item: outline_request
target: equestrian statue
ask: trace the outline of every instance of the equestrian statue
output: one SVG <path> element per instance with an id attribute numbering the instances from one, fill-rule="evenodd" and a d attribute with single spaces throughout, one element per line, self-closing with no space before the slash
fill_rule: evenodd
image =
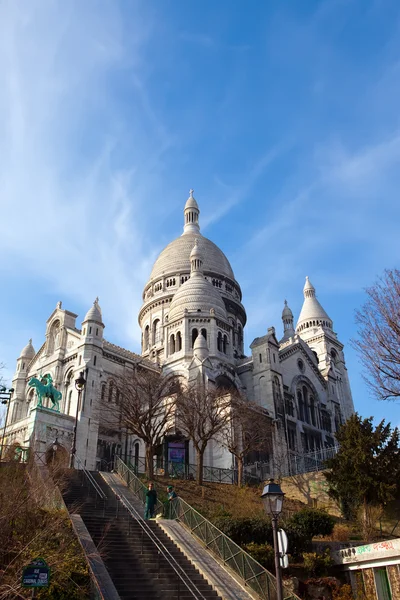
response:
<path id="1" fill-rule="evenodd" d="M 53 404 L 52 410 L 59 412 L 59 402 L 62 397 L 62 393 L 54 387 L 53 382 L 51 375 L 47 375 L 41 380 L 34 377 L 29 380 L 28 386 L 35 388 L 38 398 L 38 402 L 37 407 L 43 407 L 43 398 L 50 398 Z"/>

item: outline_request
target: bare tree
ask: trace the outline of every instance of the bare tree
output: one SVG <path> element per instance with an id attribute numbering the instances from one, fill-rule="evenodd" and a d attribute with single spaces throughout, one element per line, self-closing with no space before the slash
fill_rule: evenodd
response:
<path id="1" fill-rule="evenodd" d="M 248 402 L 237 393 L 231 398 L 231 407 L 229 413 L 229 420 L 225 427 L 221 430 L 220 436 L 222 443 L 236 458 L 238 473 L 237 484 L 240 488 L 243 483 L 243 471 L 245 458 L 252 452 L 257 452 L 269 454 L 272 448 L 272 420 L 268 413 L 259 406 L 253 403 Z"/>
<path id="2" fill-rule="evenodd" d="M 203 385 L 197 384 L 181 390 L 176 399 L 176 420 L 178 428 L 192 441 L 196 452 L 196 480 L 197 484 L 202 485 L 203 481 L 203 467 L 204 453 L 207 445 L 212 439 L 216 439 L 221 430 L 230 422 L 231 392 L 217 388 L 207 388 Z"/>
<path id="3" fill-rule="evenodd" d="M 366 290 L 368 298 L 366 303 L 356 314 L 356 322 L 359 326 L 357 339 L 352 342 L 358 352 L 365 369 L 365 379 L 378 400 L 394 400 L 400 397 L 400 270 L 386 270 L 381 278 L 371 287 Z"/>
<path id="4" fill-rule="evenodd" d="M 163 376 L 159 370 L 138 364 L 134 368 L 127 371 L 122 377 L 109 379 L 100 404 L 101 410 L 101 417 L 104 423 L 112 429 L 117 430 L 126 429 L 127 433 L 135 435 L 145 443 L 146 473 L 149 478 L 154 476 L 153 457 L 156 448 L 161 442 L 166 431 L 173 426 L 175 410 L 175 400 L 177 385 L 176 380 Z"/>

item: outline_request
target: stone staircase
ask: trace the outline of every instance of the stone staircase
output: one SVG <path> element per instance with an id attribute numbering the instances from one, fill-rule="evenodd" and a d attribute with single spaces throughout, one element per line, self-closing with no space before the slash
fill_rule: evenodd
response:
<path id="1" fill-rule="evenodd" d="M 101 556 L 121 599 L 132 600 L 194 600 L 214 600 L 219 598 L 218 594 L 180 550 L 176 544 L 164 533 L 156 521 L 144 521 L 139 517 L 135 519 L 114 494 L 99 473 L 92 473 L 93 478 L 107 497 L 107 501 L 103 502 L 95 496 L 94 491 L 81 471 L 68 472 L 65 490 L 63 494 L 64 500 L 70 512 L 80 514 Z"/>

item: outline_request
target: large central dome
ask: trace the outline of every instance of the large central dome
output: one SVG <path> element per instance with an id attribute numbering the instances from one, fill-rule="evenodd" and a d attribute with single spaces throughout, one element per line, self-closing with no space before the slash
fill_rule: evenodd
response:
<path id="1" fill-rule="evenodd" d="M 222 251 L 210 240 L 203 236 L 198 232 L 186 232 L 170 243 L 159 255 L 153 267 L 150 278 L 154 279 L 158 278 L 164 274 L 178 273 L 184 271 L 190 272 L 190 254 L 197 238 L 201 245 L 204 261 L 203 266 L 204 272 L 207 272 L 222 275 L 234 280 L 234 275 L 230 263 Z"/>

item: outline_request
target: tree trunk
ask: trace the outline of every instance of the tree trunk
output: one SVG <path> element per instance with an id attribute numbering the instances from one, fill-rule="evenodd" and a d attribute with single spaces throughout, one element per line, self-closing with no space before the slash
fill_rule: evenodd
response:
<path id="1" fill-rule="evenodd" d="M 242 487 L 243 483 L 243 456 L 238 456 L 236 457 L 237 461 L 237 484 L 239 488 Z"/>
<path id="2" fill-rule="evenodd" d="M 196 482 L 199 486 L 203 484 L 203 468 L 204 450 L 196 450 L 196 465 L 197 463 L 196 472 Z"/>
<path id="3" fill-rule="evenodd" d="M 154 452 L 153 447 L 154 446 L 150 444 L 146 444 L 145 447 L 146 472 L 146 474 L 149 479 L 153 479 L 154 475 L 153 456 Z"/>

